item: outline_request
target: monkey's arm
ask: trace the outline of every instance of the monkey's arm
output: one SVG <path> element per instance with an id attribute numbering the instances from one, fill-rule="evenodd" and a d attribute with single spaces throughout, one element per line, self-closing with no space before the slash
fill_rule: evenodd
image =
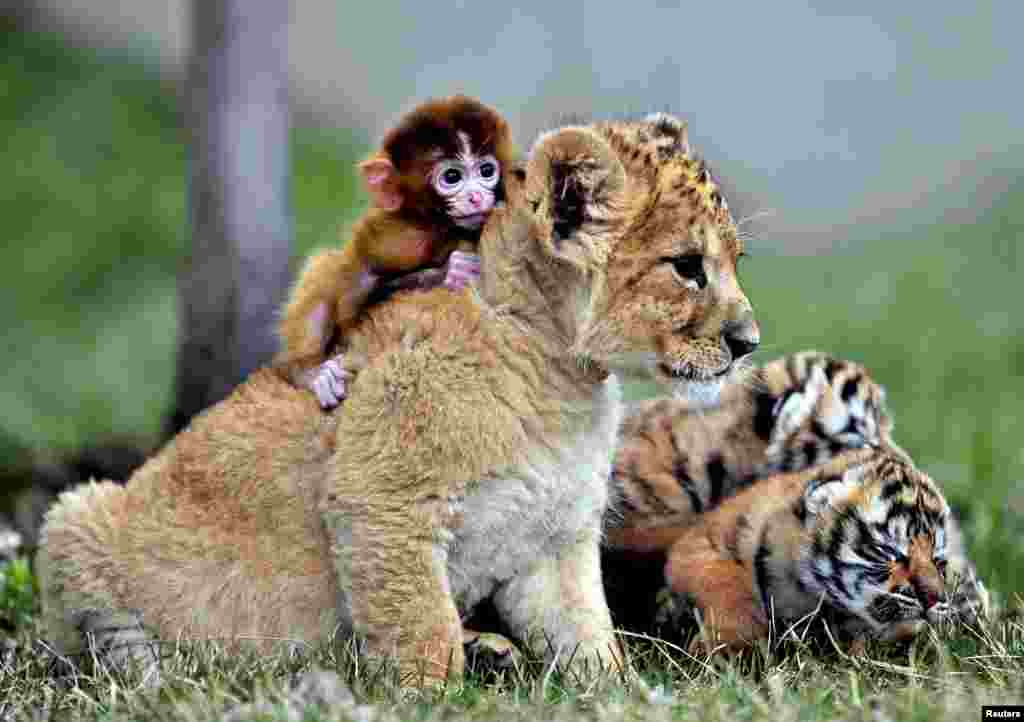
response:
<path id="1" fill-rule="evenodd" d="M 289 380 L 296 385 L 313 391 L 324 409 L 336 407 L 347 395 L 347 384 L 356 370 L 344 357 L 345 338 L 364 306 L 382 301 L 393 293 L 403 290 L 428 290 L 442 285 L 451 291 L 459 291 L 479 277 L 480 265 L 476 242 L 466 240 L 435 243 L 434 237 L 413 227 L 378 219 L 376 223 L 363 224 L 359 240 L 362 246 L 371 246 L 355 258 L 319 261 L 324 268 L 312 268 L 321 256 L 314 256 L 296 287 L 281 325 L 285 350 L 279 358 Z M 411 271 L 382 284 L 377 271 L 390 274 Z M 342 354 L 323 360 L 329 345 L 342 349 Z M 411 270 L 424 262 L 443 262 L 443 267 Z M 303 344 L 307 350 L 290 356 L 286 354 L 288 347 L 299 349 Z M 352 284 L 353 268 L 361 268 L 356 283 Z M 332 264 L 334 273 L 341 274 L 332 286 Z M 344 249 L 339 252 L 326 252 L 322 256 L 344 254 Z M 292 341 L 284 334 L 286 326 L 292 333 Z M 347 248 L 357 247 L 355 237 Z M 426 255 L 435 248 L 433 259 Z"/>
<path id="2" fill-rule="evenodd" d="M 275 361 L 282 365 L 310 365 L 322 361 L 326 348 L 337 327 L 339 331 L 347 330 L 365 299 L 376 285 L 377 278 L 360 254 L 358 244 L 354 240 L 341 249 L 321 252 L 310 257 L 291 293 L 291 297 L 284 308 L 278 330 L 283 345 Z"/>
<path id="3" fill-rule="evenodd" d="M 355 228 L 351 239 L 342 249 L 322 252 L 311 257 L 302 272 L 284 309 L 279 327 L 282 348 L 275 361 L 287 379 L 296 385 L 313 391 L 324 408 L 336 406 L 346 395 L 345 382 L 352 375 L 339 357 L 324 360 L 329 347 L 344 348 L 345 338 L 380 283 L 382 275 L 411 271 L 430 259 L 435 239 L 433 234 L 404 221 L 395 215 L 372 210 Z"/>
<path id="4" fill-rule="evenodd" d="M 354 227 L 350 241 L 339 250 L 324 251 L 311 257 L 302 271 L 283 312 L 279 326 L 282 348 L 277 360 L 281 363 L 321 361 L 331 337 L 336 334 L 343 339 L 350 330 L 370 295 L 383 276 L 410 272 L 431 260 L 436 239 L 434 233 L 402 219 L 397 214 L 371 209 L 367 215 Z"/>

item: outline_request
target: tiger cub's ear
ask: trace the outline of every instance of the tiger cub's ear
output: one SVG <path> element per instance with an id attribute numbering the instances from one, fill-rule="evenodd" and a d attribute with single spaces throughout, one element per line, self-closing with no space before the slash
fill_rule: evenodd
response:
<path id="1" fill-rule="evenodd" d="M 830 508 L 837 508 L 840 502 L 856 494 L 863 486 L 863 481 L 866 467 L 862 464 L 852 466 L 843 472 L 841 476 L 833 476 L 825 475 L 810 482 L 804 491 L 804 497 L 805 507 L 809 515 L 815 516 L 825 512 Z"/>
<path id="2" fill-rule="evenodd" d="M 531 153 L 526 169 L 525 192 L 526 200 L 544 232 L 540 240 L 548 254 L 560 257 L 581 267 L 586 265 L 584 258 L 607 250 L 608 220 L 622 216 L 626 194 L 626 173 L 621 161 L 606 140 L 592 130 L 581 127 L 566 127 L 541 136 Z"/>
<path id="3" fill-rule="evenodd" d="M 815 366 L 804 386 L 798 390 L 794 390 L 780 397 L 773 412 L 774 422 L 765 456 L 771 457 L 780 455 L 791 441 L 792 437 L 805 428 L 816 411 L 819 401 L 825 394 L 832 393 L 831 387 L 824 371 L 821 367 Z"/>

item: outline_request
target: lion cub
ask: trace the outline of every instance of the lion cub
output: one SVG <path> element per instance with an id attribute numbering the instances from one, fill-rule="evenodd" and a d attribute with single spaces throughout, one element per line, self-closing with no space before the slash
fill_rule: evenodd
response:
<path id="1" fill-rule="evenodd" d="M 73 654 L 89 643 L 112 663 L 139 662 L 152 680 L 158 673 L 159 640 L 186 638 L 243 640 L 263 647 L 328 639 L 335 631 L 358 638 L 370 657 L 395 659 L 405 680 L 438 681 L 464 672 L 462 622 L 483 599 L 491 601 L 506 632 L 547 659 L 594 669 L 622 663 L 601 581 L 599 552 L 612 455 L 622 412 L 617 371 L 638 371 L 650 359 L 701 397 L 716 397 L 720 378 L 757 343 L 758 328 L 734 274 L 741 241 L 706 166 L 690 157 L 682 122 L 661 113 L 638 121 L 563 127 L 539 138 L 525 168 L 509 173 L 507 206 L 495 209 L 482 234 L 480 279 L 476 289 L 403 294 L 370 309 L 350 336 L 350 357 L 364 359 L 345 405 L 321 415 L 316 401 L 267 369 L 254 374 L 228 398 L 204 413 L 137 472 L 125 487 L 100 482 L 66 493 L 48 515 L 38 560 L 46 634 L 60 651 Z M 681 332 L 678 318 L 694 319 Z"/>

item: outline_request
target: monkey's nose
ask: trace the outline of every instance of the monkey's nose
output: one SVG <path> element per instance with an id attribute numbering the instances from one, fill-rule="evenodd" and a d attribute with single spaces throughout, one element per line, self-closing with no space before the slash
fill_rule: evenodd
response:
<path id="1" fill-rule="evenodd" d="M 482 202 L 482 194 L 477 191 L 471 193 L 469 197 L 470 203 L 474 206 L 480 206 Z"/>

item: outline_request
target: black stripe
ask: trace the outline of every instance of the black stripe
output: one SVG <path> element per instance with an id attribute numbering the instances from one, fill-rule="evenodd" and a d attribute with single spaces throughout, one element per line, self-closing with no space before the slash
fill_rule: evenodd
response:
<path id="1" fill-rule="evenodd" d="M 612 486 L 618 491 L 615 502 L 617 507 L 621 510 L 626 510 L 632 512 L 639 512 L 641 511 L 635 504 L 630 497 L 626 494 L 623 479 L 617 471 L 613 469 L 611 477 Z"/>
<path id="2" fill-rule="evenodd" d="M 884 485 L 881 492 L 880 497 L 881 500 L 888 500 L 899 495 L 904 487 L 904 483 L 900 481 L 892 481 Z"/>
<path id="3" fill-rule="evenodd" d="M 768 587 L 770 582 L 767 561 L 770 552 L 766 543 L 766 539 L 769 525 L 765 525 L 760 538 L 758 548 L 754 560 L 754 568 L 755 576 L 760 591 L 762 607 L 766 616 L 771 613 L 769 598 Z"/>
<path id="4" fill-rule="evenodd" d="M 723 458 L 720 454 L 716 454 L 706 463 L 706 470 L 710 485 L 709 507 L 714 507 L 719 503 L 722 497 L 724 482 L 727 474 Z"/>
<path id="5" fill-rule="evenodd" d="M 741 564 L 739 549 L 740 541 L 741 537 L 751 529 L 750 522 L 746 514 L 740 514 L 736 521 L 736 533 L 728 537 L 726 541 L 726 550 L 734 560 Z"/>
<path id="6" fill-rule="evenodd" d="M 644 501 L 658 513 L 664 514 L 673 512 L 673 509 L 666 504 L 647 478 L 639 473 L 636 460 L 630 462 L 630 479 L 643 491 L 644 497 Z"/>
<path id="7" fill-rule="evenodd" d="M 769 440 L 775 424 L 775 419 L 773 412 L 779 398 L 767 393 L 762 392 L 755 395 L 753 400 L 754 406 L 754 411 L 753 426 L 755 434 L 761 439 L 765 441 Z"/>
<path id="8" fill-rule="evenodd" d="M 850 510 L 847 509 L 840 512 L 836 515 L 832 529 L 832 533 L 828 549 L 828 556 L 834 563 L 838 558 L 841 548 L 847 541 L 844 534 L 846 526 L 846 521 L 851 517 Z"/>
<path id="9" fill-rule="evenodd" d="M 830 476 L 832 477 L 827 477 L 812 479 L 807 485 L 805 489 L 805 496 L 815 492 L 824 486 L 829 484 L 841 482 L 841 477 L 837 476 Z"/>
<path id="10" fill-rule="evenodd" d="M 701 513 L 704 509 L 704 505 L 699 495 L 698 490 L 687 470 L 688 456 L 682 449 L 674 432 L 670 430 L 669 437 L 673 452 L 673 476 L 680 488 L 688 495 L 693 513 Z"/>
<path id="11" fill-rule="evenodd" d="M 833 528 L 833 533 L 828 550 L 828 556 L 833 568 L 832 582 L 843 596 L 850 597 L 850 593 L 842 577 L 841 570 L 848 565 L 839 559 L 841 548 L 849 542 L 844 538 L 845 522 L 851 515 L 847 510 L 838 515 Z"/>
<path id="12" fill-rule="evenodd" d="M 793 512 L 802 526 L 804 526 L 807 520 L 808 512 L 805 500 L 801 495 L 797 500 L 793 507 Z"/>
<path id="13" fill-rule="evenodd" d="M 734 495 L 746 488 L 759 478 L 756 473 L 749 473 L 741 477 L 733 480 L 732 486 L 730 490 L 730 495 Z"/>
<path id="14" fill-rule="evenodd" d="M 704 509 L 704 505 L 701 500 L 694 485 L 693 480 L 689 475 L 687 471 L 684 459 L 677 459 L 673 466 L 672 474 L 680 488 L 686 493 L 689 498 L 691 507 L 694 513 L 701 513 Z"/>
<path id="15" fill-rule="evenodd" d="M 865 532 L 861 532 L 866 534 L 865 543 L 859 548 L 859 554 L 865 559 L 871 562 L 879 564 L 885 564 L 889 561 L 889 557 L 881 547 L 875 542 L 870 541 L 870 532 L 865 524 Z"/>

